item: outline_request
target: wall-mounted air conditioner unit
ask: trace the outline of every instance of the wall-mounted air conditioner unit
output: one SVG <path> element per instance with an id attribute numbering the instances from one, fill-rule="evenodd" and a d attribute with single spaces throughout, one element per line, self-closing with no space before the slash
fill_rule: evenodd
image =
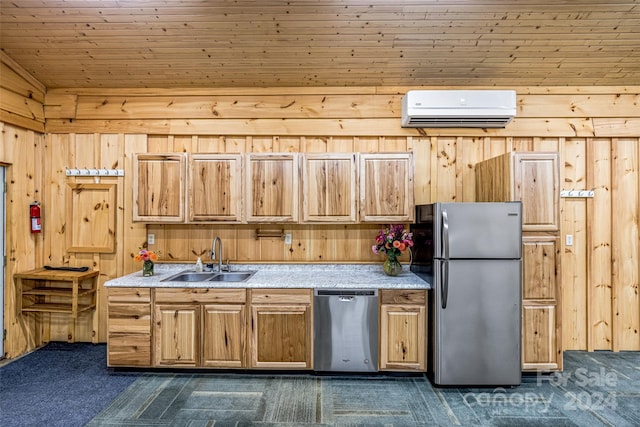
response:
<path id="1" fill-rule="evenodd" d="M 494 128 L 505 127 L 513 118 L 516 114 L 516 94 L 514 90 L 413 90 L 407 92 L 402 99 L 402 127 L 467 127 Z"/>

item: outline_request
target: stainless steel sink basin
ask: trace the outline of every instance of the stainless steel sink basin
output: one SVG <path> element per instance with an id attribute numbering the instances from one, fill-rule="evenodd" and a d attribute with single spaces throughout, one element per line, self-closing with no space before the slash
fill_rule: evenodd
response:
<path id="1" fill-rule="evenodd" d="M 189 282 L 194 282 L 207 281 L 213 277 L 218 273 L 204 272 L 181 272 L 177 274 L 162 280 L 163 281 Z"/>
<path id="2" fill-rule="evenodd" d="M 248 280 L 255 272 L 246 271 L 248 272 L 227 272 L 219 273 L 210 279 L 208 281 L 217 282 L 242 282 Z"/>
<path id="3" fill-rule="evenodd" d="M 247 280 L 255 274 L 255 271 L 222 272 L 202 272 L 184 271 L 173 275 L 160 281 L 167 282 L 167 281 L 180 282 L 203 282 L 207 281 L 214 282 L 243 282 Z"/>

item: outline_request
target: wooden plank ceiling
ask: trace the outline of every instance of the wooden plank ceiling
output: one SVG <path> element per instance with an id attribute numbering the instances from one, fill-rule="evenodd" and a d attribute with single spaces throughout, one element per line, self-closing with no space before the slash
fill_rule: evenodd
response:
<path id="1" fill-rule="evenodd" d="M 640 85 L 640 0 L 337 0 L 329 1 L 307 0 L 155 0 L 147 1 L 125 0 L 0 0 L 0 48 L 48 88 L 74 87 L 79 88 L 169 88 L 355 86 L 572 86 L 592 85 L 609 86 Z"/>

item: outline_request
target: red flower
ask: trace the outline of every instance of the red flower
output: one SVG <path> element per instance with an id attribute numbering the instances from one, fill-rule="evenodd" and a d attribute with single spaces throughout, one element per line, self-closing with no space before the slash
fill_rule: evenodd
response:
<path id="1" fill-rule="evenodd" d="M 372 246 L 372 251 L 377 254 L 382 252 L 388 256 L 399 256 L 408 248 L 413 246 L 412 234 L 405 229 L 403 224 L 396 224 L 394 225 L 388 225 L 380 230 L 375 239 L 375 245 Z"/>

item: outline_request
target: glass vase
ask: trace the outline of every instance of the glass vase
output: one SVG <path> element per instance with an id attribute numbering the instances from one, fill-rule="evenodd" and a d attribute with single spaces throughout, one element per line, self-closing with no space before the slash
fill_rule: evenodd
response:
<path id="1" fill-rule="evenodd" d="M 387 275 L 392 276 L 396 276 L 402 272 L 402 266 L 396 257 L 387 257 L 383 265 L 383 270 Z"/>
<path id="2" fill-rule="evenodd" d="M 154 274 L 154 262 L 150 260 L 145 260 L 147 261 L 143 261 L 142 272 L 144 277 L 153 276 Z"/>

